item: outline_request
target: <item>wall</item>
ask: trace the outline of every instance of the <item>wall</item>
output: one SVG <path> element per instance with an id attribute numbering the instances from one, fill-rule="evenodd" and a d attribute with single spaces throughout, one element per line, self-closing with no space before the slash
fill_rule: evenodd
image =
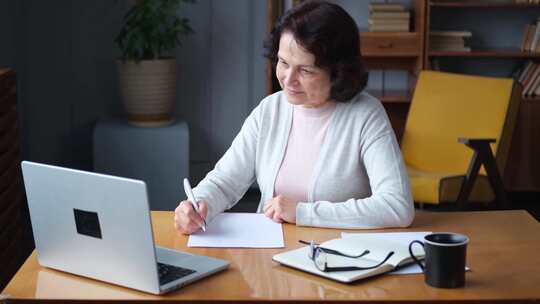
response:
<path id="1" fill-rule="evenodd" d="M 14 1 L 6 1 L 4 0 L 0 2 L 0 66 L 15 68 L 16 56 L 16 51 L 15 47 L 16 41 L 16 17 L 20 14 L 18 2 Z"/>
<path id="2" fill-rule="evenodd" d="M 4 42 L 0 50 L 0 65 L 16 68 L 19 79 L 19 102 L 22 114 L 24 149 L 24 158 L 32 160 L 85 169 L 92 169 L 92 131 L 97 120 L 112 117 L 122 117 L 123 109 L 119 99 L 114 60 L 119 53 L 112 41 L 120 28 L 122 15 L 134 1 L 125 0 L 113 1 L 107 0 L 85 1 L 58 0 L 52 1 L 22 0 L 18 1 L 1 1 L 0 6 L 0 33 Z M 212 167 L 217 158 L 224 152 L 241 126 L 243 120 L 264 95 L 264 61 L 262 55 L 262 44 L 266 23 L 266 1 L 235 0 L 221 1 L 200 0 L 195 4 L 187 4 L 179 14 L 189 18 L 196 33 L 183 39 L 183 46 L 176 50 L 179 66 L 177 117 L 188 121 L 191 133 L 191 152 L 192 174 L 196 180 Z"/>

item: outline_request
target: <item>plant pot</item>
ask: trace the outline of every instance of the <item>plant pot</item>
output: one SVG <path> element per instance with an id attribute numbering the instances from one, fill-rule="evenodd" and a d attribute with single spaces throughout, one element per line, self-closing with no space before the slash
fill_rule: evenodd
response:
<path id="1" fill-rule="evenodd" d="M 128 117 L 128 122 L 136 126 L 153 127 L 157 127 L 167 125 L 174 121 L 173 116 L 174 107 L 176 100 L 176 59 L 142 60 L 139 62 L 117 60 L 118 75 L 121 95 Z"/>

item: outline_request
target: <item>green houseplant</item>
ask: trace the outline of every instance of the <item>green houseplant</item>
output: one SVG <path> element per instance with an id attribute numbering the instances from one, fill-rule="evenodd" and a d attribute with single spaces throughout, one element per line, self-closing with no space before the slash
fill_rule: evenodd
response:
<path id="1" fill-rule="evenodd" d="M 130 123 L 141 126 L 161 126 L 173 122 L 172 114 L 176 98 L 176 59 L 172 56 L 172 51 L 182 44 L 178 36 L 193 33 L 188 18 L 179 18 L 178 13 L 183 3 L 194 3 L 194 0 L 138 0 L 134 6 L 124 16 L 123 26 L 114 40 L 122 54 L 117 64 L 121 94 Z"/>

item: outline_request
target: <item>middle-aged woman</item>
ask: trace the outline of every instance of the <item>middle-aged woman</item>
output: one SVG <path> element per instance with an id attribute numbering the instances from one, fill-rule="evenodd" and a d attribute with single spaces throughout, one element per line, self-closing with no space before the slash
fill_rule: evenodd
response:
<path id="1" fill-rule="evenodd" d="M 396 139 L 384 109 L 378 100 L 363 91 L 367 81 L 367 74 L 361 60 L 358 29 L 353 19 L 339 5 L 316 1 L 304 3 L 287 12 L 275 26 L 265 44 L 267 56 L 276 65 L 276 75 L 282 90 L 265 98 L 250 114 L 230 147 L 212 170 L 193 190 L 200 207 L 200 217 L 187 201 L 182 201 L 175 211 L 175 227 L 180 233 L 189 234 L 197 231 L 205 219 L 209 221 L 218 214 L 237 203 L 255 180 L 261 189 L 261 199 L 257 211 L 277 222 L 287 222 L 305 226 L 348 228 L 404 227 L 410 225 L 414 216 L 414 208 L 407 174 Z"/>

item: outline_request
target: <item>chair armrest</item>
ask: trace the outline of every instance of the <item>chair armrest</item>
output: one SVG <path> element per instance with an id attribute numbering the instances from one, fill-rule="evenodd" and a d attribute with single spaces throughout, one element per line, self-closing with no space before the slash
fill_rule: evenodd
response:
<path id="1" fill-rule="evenodd" d="M 479 150 L 483 148 L 481 147 L 489 147 L 489 144 L 493 143 L 497 141 L 495 138 L 475 138 L 459 137 L 457 142 L 461 143 L 474 150 Z M 489 150 L 491 153 L 491 148 Z"/>
<path id="2" fill-rule="evenodd" d="M 471 138 L 459 137 L 458 140 L 459 143 L 462 143 L 468 146 L 479 145 L 483 144 L 487 144 L 496 142 L 496 139 L 492 138 Z"/>

